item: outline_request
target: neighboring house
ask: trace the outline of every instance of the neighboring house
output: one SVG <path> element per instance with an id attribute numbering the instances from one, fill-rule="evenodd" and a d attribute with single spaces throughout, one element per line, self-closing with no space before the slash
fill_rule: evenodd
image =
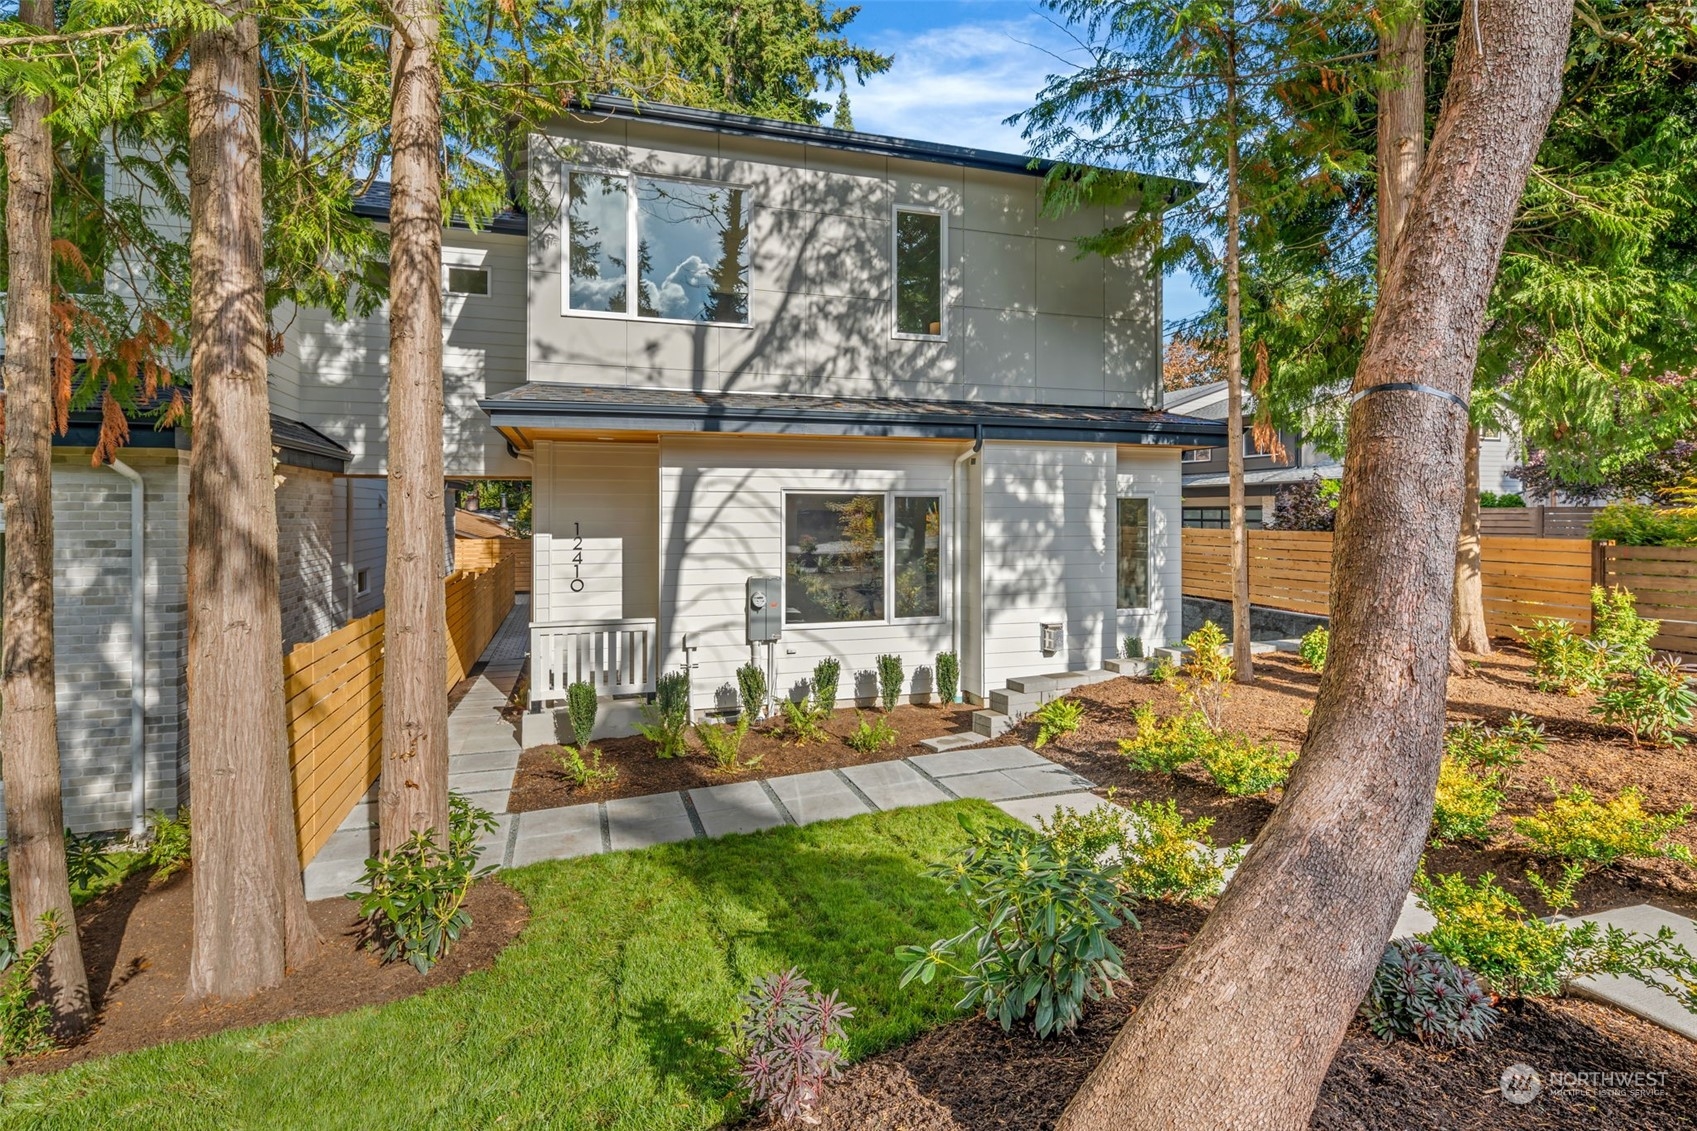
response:
<path id="1" fill-rule="evenodd" d="M 1342 474 L 1342 463 L 1291 432 L 1281 431 L 1278 436 L 1285 455 L 1258 451 L 1252 433 L 1246 428 L 1243 441 L 1246 522 L 1250 525 L 1269 525 L 1274 521 L 1277 491 L 1288 484 L 1313 478 L 1338 479 Z M 1189 449 L 1183 453 L 1183 526 L 1222 529 L 1230 526 L 1228 452 L 1223 442 L 1213 447 Z M 1481 490 L 1499 493 L 1516 493 L 1521 484 L 1508 473 L 1523 461 L 1518 439 L 1509 433 L 1490 433 L 1482 437 L 1480 453 Z M 1228 413 L 1225 381 L 1166 392 L 1165 403 L 1167 410 L 1223 422 Z M 1253 411 L 1253 404 L 1246 398 L 1246 414 Z"/>

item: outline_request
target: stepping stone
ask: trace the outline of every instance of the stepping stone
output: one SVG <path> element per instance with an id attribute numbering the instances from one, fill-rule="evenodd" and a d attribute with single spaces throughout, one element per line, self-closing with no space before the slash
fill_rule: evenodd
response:
<path id="1" fill-rule="evenodd" d="M 1628 978 L 1616 976 L 1591 976 L 1576 980 L 1570 987 L 1573 993 L 1610 1004 L 1697 1042 L 1697 1015 L 1688 1011 L 1673 997 Z M 1595 922 L 1652 936 L 1664 926 L 1673 929 L 1675 941 L 1697 954 L 1697 922 L 1649 904 L 1640 904 L 1588 916 L 1576 917 L 1569 923 Z"/>
<path id="2" fill-rule="evenodd" d="M 1020 786 L 1025 795 L 1035 796 L 1067 792 L 1088 791 L 1094 786 L 1093 782 L 1059 765 L 1045 761 L 1040 765 L 1034 765 L 1004 769 L 1000 772 Z"/>
<path id="3" fill-rule="evenodd" d="M 510 769 L 462 770 L 453 766 L 448 776 L 448 785 L 451 792 L 466 794 L 509 790 L 512 784 L 514 772 Z"/>
<path id="4" fill-rule="evenodd" d="M 1268 642 L 1273 650 L 1278 652 L 1295 653 L 1300 652 L 1301 643 L 1300 639 L 1284 638 Z"/>
<path id="5" fill-rule="evenodd" d="M 918 770 L 902 761 L 893 761 L 845 768 L 842 772 L 881 810 L 910 806 L 933 804 L 949 800 L 949 796 L 934 783 L 923 776 Z"/>
<path id="6" fill-rule="evenodd" d="M 927 774 L 940 779 L 958 775 L 1021 767 L 1051 765 L 1049 761 L 1024 746 L 1009 746 L 914 756 L 907 760 Z"/>
<path id="7" fill-rule="evenodd" d="M 797 824 L 804 825 L 819 821 L 858 816 L 872 811 L 850 785 L 831 770 L 773 778 L 767 782 Z"/>
<path id="8" fill-rule="evenodd" d="M 674 792 L 608 801 L 605 805 L 609 825 L 612 850 L 646 847 L 657 844 L 693 839 L 696 833 L 681 793 Z"/>
<path id="9" fill-rule="evenodd" d="M 1100 806 L 1113 804 L 1105 799 L 1088 792 L 1080 792 L 1052 796 L 1011 799 L 997 802 L 997 807 L 1017 819 L 1035 828 L 1038 816 L 1046 820 L 1051 820 L 1057 807 L 1070 808 L 1082 815 Z"/>
<path id="10" fill-rule="evenodd" d="M 603 848 L 601 829 L 601 806 L 595 802 L 517 814 L 518 829 L 514 846 L 513 866 L 520 866 L 542 860 L 561 859 L 599 853 Z"/>
<path id="11" fill-rule="evenodd" d="M 983 741 L 982 736 L 968 731 L 923 740 L 919 744 L 935 752 L 946 752 L 977 745 Z"/>
<path id="12" fill-rule="evenodd" d="M 1405 897 L 1401 911 L 1392 931 L 1392 938 L 1410 937 L 1430 930 L 1436 926 L 1436 920 L 1430 912 L 1419 906 L 1415 895 L 1411 893 Z"/>
<path id="13" fill-rule="evenodd" d="M 354 889 L 364 871 L 365 860 L 377 853 L 378 831 L 374 824 L 367 827 L 339 830 L 332 835 L 303 872 L 307 900 L 316 900 L 341 896 Z"/>
<path id="14" fill-rule="evenodd" d="M 975 798 L 990 801 L 999 801 L 1029 796 L 1032 792 L 1002 772 L 994 769 L 977 773 L 941 779 L 948 790 L 963 798 Z"/>
<path id="15" fill-rule="evenodd" d="M 448 749 L 451 757 L 461 755 L 518 749 L 519 743 L 510 725 L 498 721 L 491 725 L 480 724 L 474 729 L 457 729 L 450 725 L 448 739 Z"/>
<path id="16" fill-rule="evenodd" d="M 449 764 L 450 774 L 501 770 L 510 775 L 515 771 L 521 755 L 521 751 L 516 744 L 509 749 L 457 755 L 451 755 Z"/>
<path id="17" fill-rule="evenodd" d="M 512 814 L 496 815 L 494 828 L 481 834 L 476 842 L 480 867 L 492 865 L 499 867 L 504 865 L 509 833 L 516 816 Z"/>
<path id="18" fill-rule="evenodd" d="M 748 781 L 689 790 L 690 797 L 704 830 L 710 838 L 733 833 L 748 833 L 785 824 L 784 819 L 759 781 Z"/>
<path id="19" fill-rule="evenodd" d="M 497 789 L 468 792 L 462 794 L 473 807 L 484 809 L 494 814 L 499 815 L 507 812 L 510 799 L 510 788 L 505 787 Z"/>

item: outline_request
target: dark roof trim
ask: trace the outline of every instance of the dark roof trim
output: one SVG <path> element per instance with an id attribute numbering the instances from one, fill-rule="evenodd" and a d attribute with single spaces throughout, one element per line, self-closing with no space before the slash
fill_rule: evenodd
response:
<path id="1" fill-rule="evenodd" d="M 349 449 L 307 424 L 272 413 L 271 418 L 272 443 L 279 449 L 279 461 L 284 464 L 303 468 L 336 472 L 344 471 L 352 457 Z"/>
<path id="2" fill-rule="evenodd" d="M 392 199 L 390 182 L 377 180 L 362 194 L 355 198 L 351 211 L 357 216 L 385 223 L 389 220 Z M 476 230 L 511 235 L 526 235 L 528 228 L 528 217 L 513 207 L 495 214 Z M 472 227 L 461 214 L 455 214 L 450 219 L 448 227 L 472 232 Z"/>

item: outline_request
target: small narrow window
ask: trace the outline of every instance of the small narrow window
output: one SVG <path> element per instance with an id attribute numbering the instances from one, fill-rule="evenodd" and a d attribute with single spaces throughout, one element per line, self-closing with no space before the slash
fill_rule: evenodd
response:
<path id="1" fill-rule="evenodd" d="M 1144 498 L 1119 498 L 1118 503 L 1118 609 L 1147 609 L 1150 605 L 1149 532 L 1149 500 Z"/>
<path id="2" fill-rule="evenodd" d="M 894 540 L 892 548 L 894 563 L 895 615 L 898 619 L 941 616 L 940 555 L 940 498 L 936 496 L 897 496 L 894 505 Z"/>
<path id="3" fill-rule="evenodd" d="M 357 594 L 362 596 L 367 595 L 370 591 L 370 578 L 368 569 L 359 569 L 356 574 L 356 590 Z"/>
<path id="4" fill-rule="evenodd" d="M 1181 461 L 1188 463 L 1201 463 L 1212 462 L 1212 449 L 1203 448 L 1186 449 L 1182 452 Z"/>
<path id="5" fill-rule="evenodd" d="M 446 267 L 447 289 L 448 294 L 478 296 L 488 296 L 490 292 L 489 272 L 486 267 L 451 265 Z"/>
<path id="6" fill-rule="evenodd" d="M 932 212 L 897 210 L 895 220 L 894 282 L 895 330 L 899 335 L 939 337 L 944 336 L 942 291 L 945 235 L 942 215 Z"/>

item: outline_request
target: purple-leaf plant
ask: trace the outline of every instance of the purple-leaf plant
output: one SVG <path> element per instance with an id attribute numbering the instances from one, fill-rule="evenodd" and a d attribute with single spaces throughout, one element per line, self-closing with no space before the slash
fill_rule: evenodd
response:
<path id="1" fill-rule="evenodd" d="M 763 1107 L 785 1121 L 818 1122 L 815 1112 L 827 1081 L 835 1079 L 844 1060 L 840 1047 L 844 1038 L 844 1022 L 855 1010 L 839 1001 L 835 992 L 818 993 L 796 967 L 787 971 L 759 978 L 740 998 L 743 1009 L 731 1048 L 724 1050 L 739 1061 L 741 1079 L 753 1106 Z"/>

